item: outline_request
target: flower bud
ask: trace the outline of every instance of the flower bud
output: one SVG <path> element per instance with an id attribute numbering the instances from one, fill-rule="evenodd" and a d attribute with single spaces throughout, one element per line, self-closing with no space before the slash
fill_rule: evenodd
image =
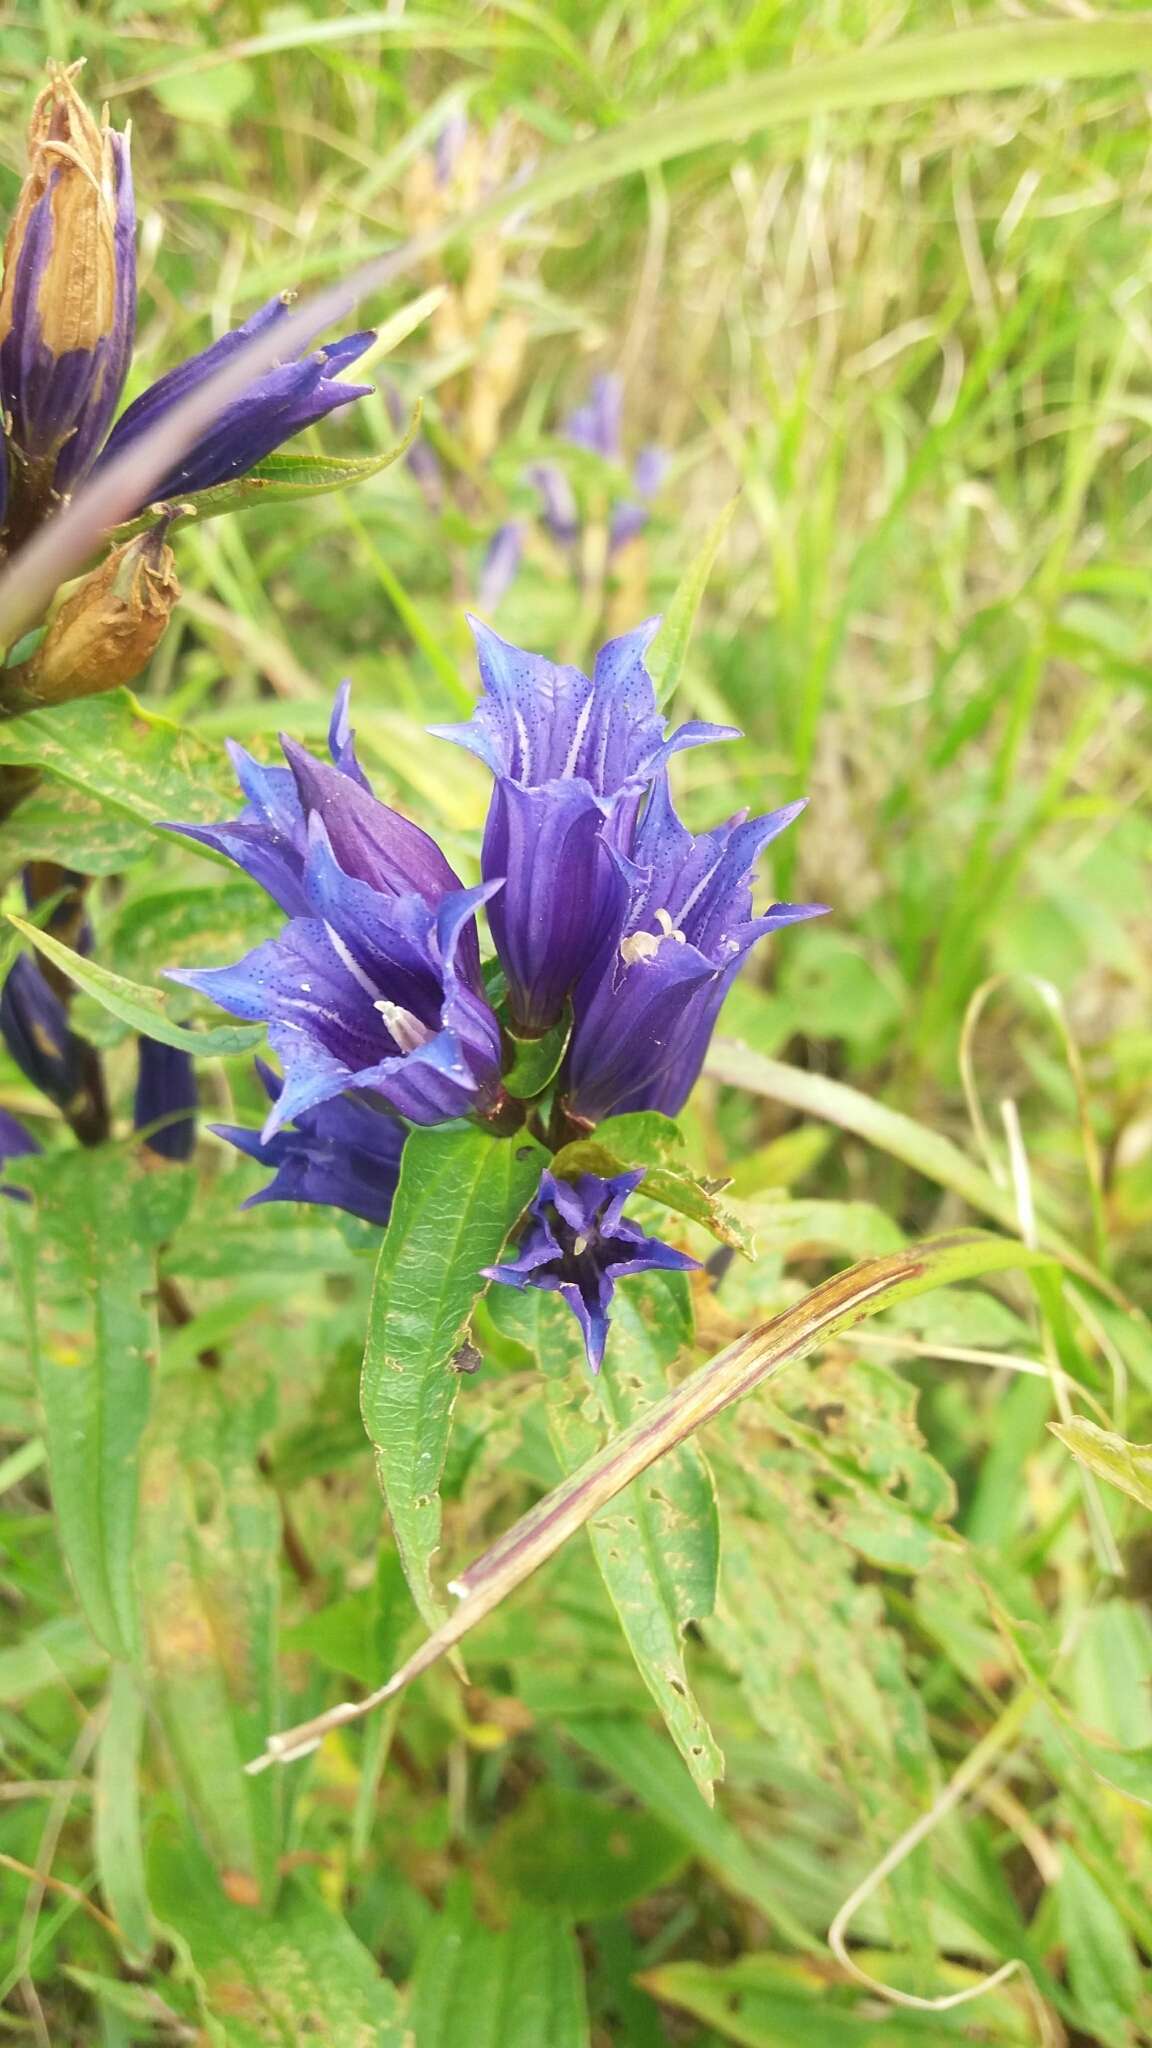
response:
<path id="1" fill-rule="evenodd" d="M 25 1079 L 63 1109 L 78 1095 L 83 1083 L 81 1042 L 70 1026 L 66 1007 L 49 985 L 37 964 L 28 955 L 18 955 L 0 991 L 0 1038 Z"/>
<path id="2" fill-rule="evenodd" d="M 17 546 L 87 468 L 105 438 L 123 386 L 135 327 L 134 205 L 127 138 L 94 119 L 76 89 L 75 67 L 55 70 L 35 103 L 28 134 L 28 168 L 5 245 L 3 282 L 0 288 L 0 399 L 7 435 L 9 467 L 8 541 Z"/>
<path id="3" fill-rule="evenodd" d="M 181 593 L 172 552 L 163 538 L 166 521 L 118 547 L 72 591 L 52 620 L 40 645 L 27 660 L 0 675 L 0 698 L 10 714 L 105 691 L 136 680 L 158 644 Z"/>
<path id="4" fill-rule="evenodd" d="M 197 1089 L 193 1057 L 187 1052 L 141 1035 L 138 1048 L 138 1075 L 133 1114 L 134 1129 L 142 1133 L 145 1151 L 159 1160 L 183 1163 L 193 1155 L 196 1135 Z"/>

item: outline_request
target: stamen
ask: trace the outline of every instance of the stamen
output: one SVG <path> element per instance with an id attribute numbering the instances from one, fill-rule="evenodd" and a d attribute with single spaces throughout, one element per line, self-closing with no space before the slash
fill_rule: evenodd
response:
<path id="1" fill-rule="evenodd" d="M 656 957 L 663 939 L 670 938 L 680 945 L 686 943 L 686 937 L 683 931 L 676 927 L 668 911 L 662 907 L 654 913 L 656 923 L 659 928 L 657 932 L 638 931 L 622 941 L 619 949 L 622 960 L 628 965 L 641 961 L 649 961 Z"/>
<path id="2" fill-rule="evenodd" d="M 412 1013 L 402 1006 L 386 999 L 380 998 L 374 1004 L 374 1008 L 379 1012 L 388 1031 L 402 1053 L 410 1053 L 427 1043 L 435 1034 Z"/>
<path id="3" fill-rule="evenodd" d="M 573 1256 L 579 1257 L 587 1250 L 588 1244 L 588 1240 L 585 1235 L 581 1234 L 575 1237 L 571 1248 Z"/>

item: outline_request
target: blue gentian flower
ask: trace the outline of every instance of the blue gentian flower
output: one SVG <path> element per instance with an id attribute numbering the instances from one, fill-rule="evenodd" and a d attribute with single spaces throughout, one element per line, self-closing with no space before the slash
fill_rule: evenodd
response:
<path id="1" fill-rule="evenodd" d="M 502 1094 L 500 1029 L 482 983 L 475 913 L 499 885 L 466 890 L 430 836 L 375 798 L 359 775 L 349 737 L 342 749 L 338 710 L 334 766 L 323 763 L 286 738 L 293 793 L 276 769 L 248 777 L 246 789 L 264 808 L 229 828 L 176 828 L 217 846 L 267 888 L 290 914 L 284 930 L 230 969 L 172 971 L 169 977 L 197 988 L 237 1016 L 268 1023 L 270 1044 L 284 1067 L 284 1086 L 266 1121 L 265 1136 L 350 1089 L 378 1093 L 397 1114 L 420 1125 L 497 1109 Z"/>
<path id="2" fill-rule="evenodd" d="M 195 1148 L 198 1098 L 193 1057 L 188 1052 L 143 1035 L 138 1039 L 138 1066 L 133 1118 L 134 1129 L 143 1134 L 144 1149 L 162 1160 L 180 1164 L 191 1158 Z"/>
<path id="3" fill-rule="evenodd" d="M 484 555 L 477 584 L 477 599 L 483 610 L 494 610 L 515 579 L 523 555 L 524 521 L 513 519 L 502 524 L 493 536 Z"/>
<path id="4" fill-rule="evenodd" d="M 267 370 L 225 408 L 188 452 L 150 491 L 148 503 L 199 492 L 246 474 L 281 444 L 342 405 L 371 394 L 375 386 L 339 382 L 340 373 L 365 352 L 375 337 L 369 329 Z M 244 343 L 286 318 L 295 295 L 284 292 L 270 300 L 251 319 L 162 376 L 128 407 L 116 424 L 95 468 L 111 462 L 152 428 L 162 416 L 218 370 Z"/>
<path id="5" fill-rule="evenodd" d="M 212 1125 L 211 1129 L 247 1156 L 275 1169 L 272 1180 L 244 1203 L 247 1208 L 274 1201 L 295 1201 L 338 1208 L 383 1227 L 389 1218 L 399 1176 L 400 1158 L 406 1134 L 405 1126 L 364 1099 L 345 1094 L 298 1115 L 294 1122 L 266 1140 L 256 1131 L 235 1125 Z M 262 1060 L 255 1063 L 267 1095 L 274 1103 L 282 1093 L 282 1080 Z"/>
<path id="6" fill-rule="evenodd" d="M 622 407 L 623 390 L 620 378 L 611 373 L 594 378 L 587 401 L 569 414 L 561 428 L 562 439 L 616 467 L 623 463 Z M 609 555 L 614 554 L 639 534 L 648 522 L 650 502 L 659 491 L 667 466 L 665 452 L 654 443 L 641 450 L 631 470 L 631 494 L 611 507 L 609 530 Z M 574 548 L 581 534 L 580 508 L 571 482 L 562 464 L 551 460 L 535 465 L 528 473 L 541 498 L 543 522 L 555 541 L 565 549 Z"/>
<path id="7" fill-rule="evenodd" d="M 545 1170 L 513 1259 L 485 1270 L 488 1278 L 521 1290 L 532 1287 L 558 1292 L 575 1314 L 583 1334 L 589 1368 L 596 1374 L 602 1363 L 609 1326 L 609 1309 L 619 1277 L 651 1270 L 683 1271 L 696 1268 L 698 1261 L 650 1236 L 622 1213 L 628 1199 L 644 1178 L 642 1169 L 605 1179 L 587 1174 L 570 1183 Z"/>
<path id="8" fill-rule="evenodd" d="M 308 914 L 302 879 L 307 849 L 307 830 L 304 810 L 292 768 L 264 765 L 231 740 L 226 744 L 241 788 L 248 801 L 239 818 L 212 826 L 185 824 L 175 828 L 185 836 L 227 856 L 258 882 L 289 916 Z M 368 790 L 368 784 L 356 758 L 354 737 L 348 720 L 349 684 L 345 681 L 338 690 L 328 734 L 329 752 L 336 771 Z"/>
<path id="9" fill-rule="evenodd" d="M 28 1200 L 27 1191 L 4 1181 L 3 1170 L 7 1162 L 23 1157 L 38 1154 L 41 1149 L 37 1141 L 20 1121 L 8 1112 L 0 1108 L 0 1194 L 19 1200 Z"/>
<path id="10" fill-rule="evenodd" d="M 778 903 L 756 916 L 752 910 L 753 868 L 762 851 L 804 808 L 802 801 L 755 819 L 736 818 L 706 834 L 692 835 L 675 814 L 665 773 L 655 778 L 646 809 L 628 846 L 631 885 L 622 938 L 611 960 L 586 974 L 574 996 L 574 1027 L 566 1071 L 567 1105 L 574 1117 L 594 1123 L 609 1115 L 648 1108 L 674 1117 L 683 1106 L 699 1073 L 723 1000 L 752 945 L 779 927 L 823 914 L 825 905 Z"/>
<path id="11" fill-rule="evenodd" d="M 508 983 L 512 1026 L 519 1036 L 540 1035 L 558 1022 L 574 986 L 597 964 L 606 965 L 624 929 L 629 889 L 617 854 L 627 852 L 646 786 L 672 752 L 734 734 L 732 729 L 693 723 L 667 738 L 643 657 L 659 623 L 654 619 L 600 649 L 591 676 L 516 648 L 473 619 L 484 691 L 469 723 L 430 728 L 477 754 L 497 777 L 481 852 L 484 881 L 504 883 L 488 909 L 489 924 Z"/>
<path id="12" fill-rule="evenodd" d="M 425 1125 L 470 1114 L 506 1130 L 513 1113 L 500 1079 L 508 1048 L 482 981 L 475 913 L 484 905 L 505 987 L 508 1028 L 517 1041 L 572 1026 L 555 1081 L 551 1130 L 558 1135 L 624 1110 L 678 1112 L 695 1082 L 724 997 L 753 944 L 782 925 L 819 914 L 823 905 L 779 903 L 753 911 L 754 867 L 765 847 L 799 814 L 800 803 L 751 820 L 743 814 L 697 836 L 675 814 L 667 764 L 680 749 L 736 735 L 731 728 L 691 723 L 667 735 L 645 659 L 656 620 L 602 647 L 590 675 L 514 647 L 474 620 L 483 691 L 470 721 L 431 729 L 478 755 L 496 778 L 481 852 L 482 886 L 466 890 L 432 838 L 376 799 L 357 763 L 343 688 L 330 729 L 330 764 L 283 739 L 287 768 L 267 768 L 233 750 L 249 806 L 232 824 L 175 828 L 229 856 L 267 888 L 289 918 L 282 932 L 233 968 L 174 972 L 239 1016 L 266 1022 L 285 1077 L 265 1083 L 274 1102 L 262 1133 L 223 1133 L 277 1170 L 265 1197 L 327 1201 L 378 1221 L 388 1210 L 401 1137 L 391 1117 Z M 642 1231 L 622 1213 L 642 1174 L 565 1181 L 546 1171 L 513 1255 L 491 1273 L 506 1284 L 558 1290 L 579 1318 L 593 1370 L 603 1355 L 613 1283 L 621 1273 L 695 1263 Z"/>
<path id="13" fill-rule="evenodd" d="M 55 71 L 34 106 L 28 137 L 28 170 L 7 241 L 0 299 L 0 412 L 7 440 L 6 461 L 0 463 L 0 522 L 10 547 L 17 544 L 94 468 L 122 453 L 249 338 L 284 319 L 291 297 L 278 295 L 240 327 L 166 374 L 130 405 L 108 436 L 132 354 L 136 317 L 135 209 L 127 137 L 95 122 L 75 88 L 75 67 Z M 269 369 L 222 413 L 149 495 L 148 504 L 206 489 L 242 475 L 289 438 L 334 409 L 370 393 L 373 386 L 339 382 L 340 373 L 361 355 L 374 337 L 365 331 Z"/>

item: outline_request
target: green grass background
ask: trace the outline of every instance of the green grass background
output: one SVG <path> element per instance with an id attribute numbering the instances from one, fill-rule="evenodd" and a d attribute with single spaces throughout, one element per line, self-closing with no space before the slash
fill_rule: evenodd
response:
<path id="1" fill-rule="evenodd" d="M 700 1307 L 709 1350 L 838 1266 L 969 1216 L 930 1145 L 946 1136 L 988 1169 L 1010 1217 L 1031 1202 L 1135 1303 L 1147 1300 L 1152 1241 L 1148 482 L 1152 457 L 1149 92 L 1125 51 L 1140 17 L 1121 9 L 1106 75 L 1055 83 L 1040 59 L 1006 90 L 938 91 L 930 59 L 899 96 L 753 127 L 615 179 L 577 171 L 563 199 L 460 242 L 364 311 L 385 336 L 372 373 L 424 408 L 442 482 L 434 505 L 401 463 L 354 490 L 187 529 L 177 547 L 187 596 L 139 694 L 217 752 L 228 733 L 259 747 L 280 727 L 317 740 L 344 674 L 377 787 L 473 855 L 485 779 L 422 732 L 469 701 L 475 682 L 465 618 L 496 526 L 526 521 L 526 562 L 493 621 L 512 640 L 582 661 L 607 633 L 663 608 L 731 505 L 673 708 L 740 724 L 745 741 L 683 762 L 678 785 L 691 820 L 811 798 L 772 876 L 777 893 L 828 901 L 831 918 L 783 936 L 732 995 L 721 1050 L 684 1123 L 706 1172 L 731 1176 L 762 1248 Z M 401 2041 L 408 2025 L 418 2048 L 720 2048 L 876 2048 L 943 2040 L 1131 2047 L 1152 2039 L 1152 1639 L 1147 1506 L 1090 1483 L 1046 1426 L 1062 1400 L 1134 1441 L 1151 1436 L 1152 1346 L 1125 1307 L 950 1289 L 842 1342 L 706 1439 L 721 1506 L 721 1598 L 686 1654 L 728 1773 L 709 1810 L 657 1726 L 585 1547 L 576 1544 L 476 1636 L 467 1691 L 446 1671 L 258 1796 L 238 1770 L 265 1730 L 382 1677 L 412 1632 L 352 1394 L 368 1284 L 362 1239 L 328 1221 L 235 1216 L 257 1176 L 208 1142 L 197 1206 L 151 1219 L 196 1313 L 164 1346 L 169 1384 L 220 1345 L 236 1391 L 218 1412 L 193 1396 L 150 1436 L 141 1539 L 156 1678 L 145 1699 L 87 1635 L 55 1545 L 15 1277 L 0 1343 L 1 1851 L 35 1874 L 1 1873 L 0 2033 L 42 2043 Z M 88 91 L 132 123 L 141 222 L 138 387 L 285 286 L 331 281 L 522 172 L 648 116 L 675 128 L 696 95 L 872 52 L 880 75 L 910 37 L 1024 19 L 1015 9 L 705 0 L 378 9 L 44 3 L 6 7 L 0 49 L 0 187 L 16 196 L 23 124 L 44 60 L 86 55 Z M 262 914 L 243 884 L 148 838 L 112 847 L 99 897 L 107 963 L 145 980 L 166 964 L 228 959 Z M 659 440 L 671 463 L 645 538 L 608 564 L 604 469 L 574 467 L 587 518 L 582 580 L 546 541 L 525 474 L 599 369 L 623 376 L 628 451 Z M 491 1328 L 495 1372 L 459 1404 L 446 1478 L 445 1579 L 555 1474 L 523 1347 Z M 985 1998 L 950 2012 L 893 2007 L 851 1980 L 825 1946 L 836 1910 L 976 1755 L 976 1787 L 862 1903 L 849 1937 L 872 1976 L 926 1998 L 965 1988 L 1013 1957 L 1027 1966 Z M 913 1118 L 911 1151 L 828 1095 L 781 1103 L 758 1056 Z M 67 852 L 60 784 L 0 830 L 5 873 L 29 850 Z M 396 434 L 378 396 L 309 437 L 329 455 L 385 449 Z M 437 189 L 428 154 L 450 113 L 464 107 L 473 137 L 456 183 Z M 269 1923 L 250 1891 L 274 1835 L 289 1890 Z M 242 1062 L 205 1074 L 212 1109 L 255 1108 Z M 43 1104 L 0 1066 L 0 1101 L 49 1130 Z M 297 1554 L 274 1623 L 279 1498 Z M 131 1050 L 93 1009 L 126 1110 Z M 75 1305 L 64 1286 L 48 1340 L 66 1353 Z M 127 1926 L 145 1891 L 165 1933 Z M 80 1904 L 92 1895 L 120 1926 L 119 1943 Z"/>

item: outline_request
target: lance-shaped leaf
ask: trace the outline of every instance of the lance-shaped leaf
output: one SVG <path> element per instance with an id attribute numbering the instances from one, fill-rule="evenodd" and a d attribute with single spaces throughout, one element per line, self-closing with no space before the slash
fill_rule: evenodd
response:
<path id="1" fill-rule="evenodd" d="M 145 1449 L 141 1490 L 141 1575 L 151 1695 L 183 1795 L 202 1832 L 217 1873 L 232 1897 L 249 1906 L 270 1900 L 276 1886 L 280 1803 L 244 1777 L 242 1766 L 257 1733 L 276 1712 L 280 1518 L 274 1495 L 256 1467 L 259 1436 L 268 1418 L 247 1391 L 195 1367 L 166 1377 Z"/>
<path id="2" fill-rule="evenodd" d="M 157 1203 L 155 1180 L 119 1151 L 108 1149 L 22 1163 L 24 1180 L 36 1191 L 35 1209 L 9 1218 L 44 1418 L 53 1502 L 60 1542 L 89 1624 L 99 1640 L 114 1656 L 132 1659 L 140 1641 L 134 1572 L 137 1526 L 137 1454 L 148 1411 L 157 1344 L 154 1251 L 165 1231 L 164 1202 Z"/>
<path id="3" fill-rule="evenodd" d="M 800 1301 L 729 1346 L 654 1405 L 528 1512 L 453 1584 L 459 1607 L 387 1682 L 365 1700 L 345 1703 L 306 1723 L 268 1739 L 265 1755 L 255 1760 L 252 1770 L 309 1753 L 329 1731 L 358 1718 L 393 1696 L 444 1655 L 610 1501 L 673 1448 L 792 1361 L 800 1359 L 866 1317 L 907 1298 L 989 1272 L 1044 1266 L 1047 1258 L 1020 1243 L 977 1231 L 961 1231 L 921 1242 L 889 1256 L 867 1260 L 827 1280 Z"/>
<path id="4" fill-rule="evenodd" d="M 112 1672 L 105 1719 L 97 1752 L 94 1846 L 101 1889 L 109 1910 L 121 1932 L 125 1961 L 137 1967 L 145 1963 L 153 1945 L 151 1916 L 145 1879 L 140 1807 L 140 1756 L 144 1724 L 145 1699 L 136 1675 L 126 1665 L 116 1665 Z"/>
<path id="5" fill-rule="evenodd" d="M 290 451 L 270 454 L 245 475 L 176 500 L 178 522 L 182 516 L 202 522 L 228 513 L 270 507 L 340 491 L 380 473 L 404 455 L 419 429 L 420 411 L 418 406 L 402 440 L 382 453 L 350 458 L 327 457 Z M 115 540 L 122 541 L 156 523 L 156 508 L 113 530 Z"/>
<path id="6" fill-rule="evenodd" d="M 647 666 L 655 684 L 657 703 L 664 707 L 674 695 L 682 674 L 695 621 L 711 572 L 738 503 L 735 497 L 723 509 L 711 526 L 702 545 L 687 567 L 664 613 L 660 628 L 647 655 Z"/>
<path id="7" fill-rule="evenodd" d="M 565 1177 L 588 1172 L 608 1179 L 623 1170 L 644 1167 L 643 1196 L 703 1226 L 722 1243 L 751 1257 L 753 1248 L 752 1234 L 745 1223 L 721 1199 L 724 1184 L 702 1182 L 688 1168 L 685 1142 L 676 1122 L 657 1111 L 637 1111 L 606 1118 L 589 1137 L 573 1141 L 557 1154 L 555 1170 Z"/>
<path id="8" fill-rule="evenodd" d="M 589 2048 L 589 2027 L 580 1955 L 572 1927 L 561 1915 L 531 1908 L 518 1909 L 505 1929 L 492 1930 L 473 1914 L 468 1892 L 462 1887 L 450 1894 L 445 1911 L 432 1922 L 418 1952 L 410 1996 L 411 2037 L 418 2048 L 537 2048 Z"/>
<path id="9" fill-rule="evenodd" d="M 531 1138 L 499 1139 L 474 1126 L 414 1129 L 404 1147 L 399 1184 L 376 1270 L 361 1383 L 361 1405 L 365 1426 L 376 1451 L 377 1470 L 408 1581 L 425 1623 L 435 1627 L 445 1610 L 431 1578 L 431 1560 L 439 1546 L 441 1526 L 439 1491 L 459 1376 L 452 1362 L 463 1344 L 474 1306 L 485 1285 L 481 1269 L 496 1262 L 509 1230 L 533 1193 L 547 1156 Z"/>
<path id="10" fill-rule="evenodd" d="M 1147 1509 L 1152 1510 L 1152 1444 L 1134 1444 L 1117 1434 L 1106 1431 L 1086 1418 L 1076 1417 L 1065 1423 L 1051 1423 L 1049 1428 L 1083 1465 L 1098 1476 L 1129 1495 Z"/>
<path id="11" fill-rule="evenodd" d="M 305 1881 L 289 1879 L 272 1914 L 263 1915 L 225 1895 L 195 1838 L 165 1829 L 154 1842 L 149 1867 L 150 1888 L 157 1915 L 171 1932 L 190 1968 L 206 2026 L 201 2038 L 226 2048 L 288 2048 L 289 2043 L 331 2044 L 331 2048 L 412 2048 L 412 2037 L 402 2022 L 400 1996 L 346 1922 Z"/>
<path id="12" fill-rule="evenodd" d="M 115 1017 L 137 1031 L 169 1046 L 206 1056 L 238 1054 L 249 1050 L 263 1039 L 263 1027 L 247 1025 L 211 1027 L 201 1031 L 181 1026 L 170 1017 L 164 992 L 130 980 L 81 955 L 15 913 L 8 913 L 10 923 L 67 977 Z"/>
<path id="13" fill-rule="evenodd" d="M 710 1475 L 695 1443 L 681 1443 L 664 1457 L 658 1476 L 634 1483 L 589 1520 L 588 1531 L 596 1561 L 639 1669 L 698 1788 L 710 1802 L 724 1761 L 690 1685 L 683 1652 L 683 1631 L 711 1614 L 715 1598 L 719 1543 L 715 1498 Z M 692 1339 L 692 1318 L 684 1276 L 648 1274 L 629 1279 L 617 1292 L 607 1364 L 589 1388 L 580 1331 L 563 1301 L 538 1291 L 502 1298 L 493 1306 L 501 1324 L 532 1345 L 547 1379 L 549 1436 L 562 1469 L 572 1474 L 667 1392 L 669 1366 Z"/>

